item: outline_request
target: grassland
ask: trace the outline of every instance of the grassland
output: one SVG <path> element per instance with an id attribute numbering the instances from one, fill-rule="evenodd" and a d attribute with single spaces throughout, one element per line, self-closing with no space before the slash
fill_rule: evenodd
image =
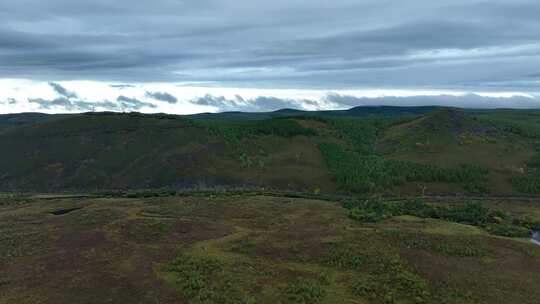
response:
<path id="1" fill-rule="evenodd" d="M 38 198 L 3 196 L 0 206 L 0 303 L 321 303 L 538 303 L 540 296 L 537 283 L 540 278 L 540 248 L 523 237 L 504 237 L 493 234 L 488 228 L 492 221 L 508 221 L 521 226 L 520 219 L 539 220 L 540 207 L 537 203 L 495 201 L 475 206 L 472 213 L 463 201 L 446 204 L 426 202 L 413 208 L 398 202 L 381 202 L 383 216 L 375 221 L 365 221 L 351 215 L 354 208 L 373 211 L 355 199 L 339 202 L 329 199 L 304 198 L 218 192 L 211 194 L 134 198 Z M 447 210 L 452 216 L 434 218 L 417 211 L 427 207 Z M 63 215 L 52 215 L 52 211 L 67 210 Z"/>

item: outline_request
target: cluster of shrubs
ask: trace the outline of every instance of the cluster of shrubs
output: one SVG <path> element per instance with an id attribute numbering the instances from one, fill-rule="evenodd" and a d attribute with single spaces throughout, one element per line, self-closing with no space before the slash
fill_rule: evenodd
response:
<path id="1" fill-rule="evenodd" d="M 224 270 L 224 266 L 222 262 L 212 257 L 198 256 L 186 254 L 182 254 L 175 259 L 170 268 L 170 272 L 175 276 L 177 285 L 181 292 L 191 300 L 191 303 L 221 303 L 225 304 L 242 303 L 254 303 L 249 299 L 245 298 L 237 283 L 235 283 L 233 278 L 228 276 L 228 272 Z"/>
<path id="2" fill-rule="evenodd" d="M 182 293 L 185 296 L 193 303 L 253 304 L 257 302 L 252 298 L 247 296 L 238 283 L 238 279 L 232 270 L 232 273 L 227 265 L 214 257 L 189 254 L 184 253 L 178 256 L 170 265 L 169 271 L 174 277 L 176 281 L 176 285 Z M 325 287 L 329 282 L 310 280 L 304 280 L 300 279 L 283 287 L 280 293 L 284 303 L 307 304 L 313 304 L 322 302 L 328 294 Z"/>
<path id="3" fill-rule="evenodd" d="M 527 120 L 519 121 L 511 117 L 499 117 L 496 116 L 492 117 L 484 118 L 484 120 L 491 123 L 496 126 L 498 130 L 505 133 L 510 133 L 522 137 L 532 139 L 540 139 L 540 128 L 538 124 L 529 122 Z M 528 171 L 527 175 L 521 176 L 513 177 L 511 181 L 514 188 L 516 190 L 523 193 L 534 194 L 540 194 L 540 147 L 536 147 L 537 154 L 527 163 Z"/>
<path id="4" fill-rule="evenodd" d="M 423 303 L 427 302 L 432 298 L 426 281 L 409 269 L 397 254 L 378 250 L 362 248 L 356 248 L 340 244 L 335 244 L 331 249 L 329 254 L 326 259 L 325 264 L 329 266 L 348 270 L 354 273 L 357 272 L 351 287 L 353 294 L 370 300 L 370 303 Z"/>
<path id="5" fill-rule="evenodd" d="M 25 196 L 21 196 L 13 194 L 14 195 L 0 195 L 0 206 L 23 205 L 31 202 L 31 198 Z"/>
<path id="6" fill-rule="evenodd" d="M 536 155 L 532 159 L 527 162 L 528 171 L 526 175 L 514 177 L 512 180 L 512 184 L 516 190 L 523 193 L 534 194 L 540 194 L 540 147 L 536 147 Z"/>
<path id="7" fill-rule="evenodd" d="M 536 139 L 540 138 L 540 129 L 538 125 L 539 124 L 527 122 L 526 120 L 518 121 L 514 118 L 496 117 L 483 118 L 484 121 L 491 123 L 496 126 L 499 131 L 507 133 L 511 133 L 519 136 L 532 139 Z"/>
<path id="8" fill-rule="evenodd" d="M 447 169 L 435 166 L 406 161 L 389 160 L 376 153 L 374 146 L 378 135 L 384 130 L 393 125 L 404 122 L 408 118 L 366 118 L 364 119 L 330 119 L 329 122 L 337 134 L 338 138 L 345 140 L 349 145 L 345 146 L 332 143 L 321 143 L 319 147 L 337 183 L 342 190 L 354 192 L 369 192 L 378 191 L 409 182 L 440 182 L 461 184 L 467 192 L 482 193 L 488 192 L 488 170 L 477 166 L 465 165 L 457 168 Z"/>
<path id="9" fill-rule="evenodd" d="M 295 121 L 290 119 L 267 119 L 269 120 L 245 121 L 225 121 L 213 122 L 209 121 L 204 123 L 211 134 L 222 137 L 229 142 L 234 143 L 238 143 L 243 139 L 247 137 L 272 135 L 284 137 L 303 136 L 313 136 L 317 134 L 313 129 L 307 128 L 302 126 Z"/>
<path id="10" fill-rule="evenodd" d="M 330 125 L 336 132 L 337 137 L 344 140 L 350 144 L 352 150 L 364 155 L 370 155 L 375 153 L 374 146 L 373 144 L 380 132 L 393 124 L 394 120 L 383 118 L 366 118 L 362 119 L 335 119 L 329 120 Z"/>
<path id="11" fill-rule="evenodd" d="M 299 281 L 288 285 L 285 290 L 285 297 L 286 303 L 303 304 L 314 304 L 319 303 L 323 301 L 327 294 L 326 289 L 318 281 Z"/>
<path id="12" fill-rule="evenodd" d="M 398 258 L 394 258 L 387 263 L 383 263 L 376 273 L 363 278 L 358 279 L 353 283 L 352 290 L 354 294 L 370 299 L 372 302 L 377 303 L 391 304 L 396 303 L 427 303 L 431 297 L 427 284 L 422 278 L 405 268 Z"/>
<path id="13" fill-rule="evenodd" d="M 130 191 L 121 195 L 122 196 L 129 198 L 144 198 L 159 197 L 163 197 L 174 196 L 178 193 L 174 190 L 158 189 L 160 190 L 142 190 Z M 116 196 L 113 192 L 112 196 Z"/>
<path id="14" fill-rule="evenodd" d="M 373 153 L 369 154 L 364 154 L 348 150 L 342 146 L 330 143 L 322 143 L 319 147 L 337 183 L 342 190 L 354 192 L 372 192 L 403 184 L 407 182 L 440 182 L 461 184 L 468 192 L 477 193 L 484 193 L 488 191 L 488 171 L 481 167 L 470 165 L 464 165 L 457 168 L 441 168 L 436 166 L 405 161 L 389 160 Z"/>
<path id="15" fill-rule="evenodd" d="M 344 207 L 349 209 L 349 217 L 362 222 L 377 222 L 391 217 L 405 215 L 415 216 L 421 218 L 427 218 L 440 219 L 452 222 L 462 223 L 481 227 L 485 229 L 491 234 L 510 237 L 525 237 L 529 236 L 531 230 L 537 230 L 540 226 L 540 222 L 533 221 L 529 220 L 517 219 L 502 211 L 489 209 L 478 203 L 469 203 L 450 205 L 436 205 L 427 203 L 420 199 L 415 199 L 395 202 L 387 202 L 379 200 L 349 201 L 344 203 Z"/>

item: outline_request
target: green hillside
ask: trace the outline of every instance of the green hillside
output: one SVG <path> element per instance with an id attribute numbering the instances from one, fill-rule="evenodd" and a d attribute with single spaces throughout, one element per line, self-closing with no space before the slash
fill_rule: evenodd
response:
<path id="1" fill-rule="evenodd" d="M 116 114 L 108 113 L 77 116 L 51 122 L 28 125 L 9 130 L 0 136 L 4 145 L 11 148 L 0 151 L 0 182 L 3 189 L 37 191 L 159 188 L 163 187 L 184 188 L 199 186 L 259 186 L 270 185 L 285 188 L 331 187 L 324 163 L 312 137 L 317 136 L 312 129 L 305 128 L 293 120 L 267 121 L 254 123 L 244 122 L 222 122 L 218 125 L 171 116 L 149 116 L 137 114 Z"/>
<path id="2" fill-rule="evenodd" d="M 217 188 L 265 188 L 306 192 L 408 195 L 435 193 L 458 193 L 493 194 L 540 193 L 540 173 L 536 173 L 538 137 L 525 130 L 534 130 L 535 121 L 524 111 L 486 111 L 423 107 L 418 108 L 369 107 L 340 111 L 307 112 L 288 110 L 266 113 L 226 113 L 197 116 L 154 115 L 109 113 L 36 117 L 34 121 L 27 116 L 3 117 L 0 121 L 11 122 L 0 134 L 0 140 L 8 149 L 0 150 L 0 191 L 58 192 L 63 191 L 90 192 L 110 190 Z"/>
<path id="3" fill-rule="evenodd" d="M 523 118 L 527 116 L 525 112 L 516 111 L 511 119 L 503 120 L 497 119 L 499 111 L 494 111 L 490 113 L 467 113 L 460 110 L 442 109 L 431 114 L 388 129 L 382 137 L 378 139 L 377 148 L 387 158 L 410 161 L 450 168 L 462 165 L 479 166 L 489 171 L 488 191 L 508 193 L 523 189 L 516 185 L 515 181 L 524 178 L 531 170 L 531 163 L 536 157 L 538 141 L 535 136 L 527 135 L 522 130 L 532 130 L 533 126 L 527 126 Z M 512 127 L 514 124 L 523 128 Z"/>

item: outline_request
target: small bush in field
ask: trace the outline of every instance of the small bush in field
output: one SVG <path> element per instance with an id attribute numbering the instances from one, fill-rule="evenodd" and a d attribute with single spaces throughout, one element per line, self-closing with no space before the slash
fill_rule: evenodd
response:
<path id="1" fill-rule="evenodd" d="M 326 291 L 320 284 L 316 282 L 306 281 L 301 281 L 292 284 L 287 287 L 285 291 L 286 303 L 303 304 L 320 303 L 326 296 Z"/>

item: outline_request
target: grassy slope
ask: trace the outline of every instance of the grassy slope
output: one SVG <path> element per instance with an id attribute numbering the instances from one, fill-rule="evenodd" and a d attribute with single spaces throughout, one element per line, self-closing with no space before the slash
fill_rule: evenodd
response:
<path id="1" fill-rule="evenodd" d="M 510 181 L 511 176 L 521 176 L 526 171 L 526 162 L 535 155 L 535 141 L 513 133 L 502 131 L 495 122 L 477 118 L 473 115 L 456 110 L 442 109 L 428 116 L 419 118 L 411 122 L 399 125 L 389 129 L 378 141 L 377 145 L 379 150 L 387 157 L 392 159 L 407 160 L 450 168 L 465 164 L 478 165 L 490 170 L 490 193 L 510 193 L 514 191 Z M 433 184 L 431 188 L 437 190 L 447 187 Z M 520 116 L 516 114 L 513 121 L 519 121 Z"/>
<path id="2" fill-rule="evenodd" d="M 172 197 L 137 199 L 85 199 L 27 200 L 1 199 L 0 212 L 0 303 L 195 303 L 258 303 L 538 303 L 540 296 L 537 283 L 540 278 L 540 247 L 521 240 L 492 236 L 476 227 L 439 220 L 403 216 L 391 218 L 378 223 L 361 223 L 348 219 L 345 210 L 335 203 L 315 200 L 260 196 L 217 196 Z M 512 204 L 501 201 L 491 203 L 493 207 L 521 215 L 538 216 L 540 207 L 533 203 Z M 56 216 L 49 213 L 55 209 L 83 207 L 65 215 Z"/>

